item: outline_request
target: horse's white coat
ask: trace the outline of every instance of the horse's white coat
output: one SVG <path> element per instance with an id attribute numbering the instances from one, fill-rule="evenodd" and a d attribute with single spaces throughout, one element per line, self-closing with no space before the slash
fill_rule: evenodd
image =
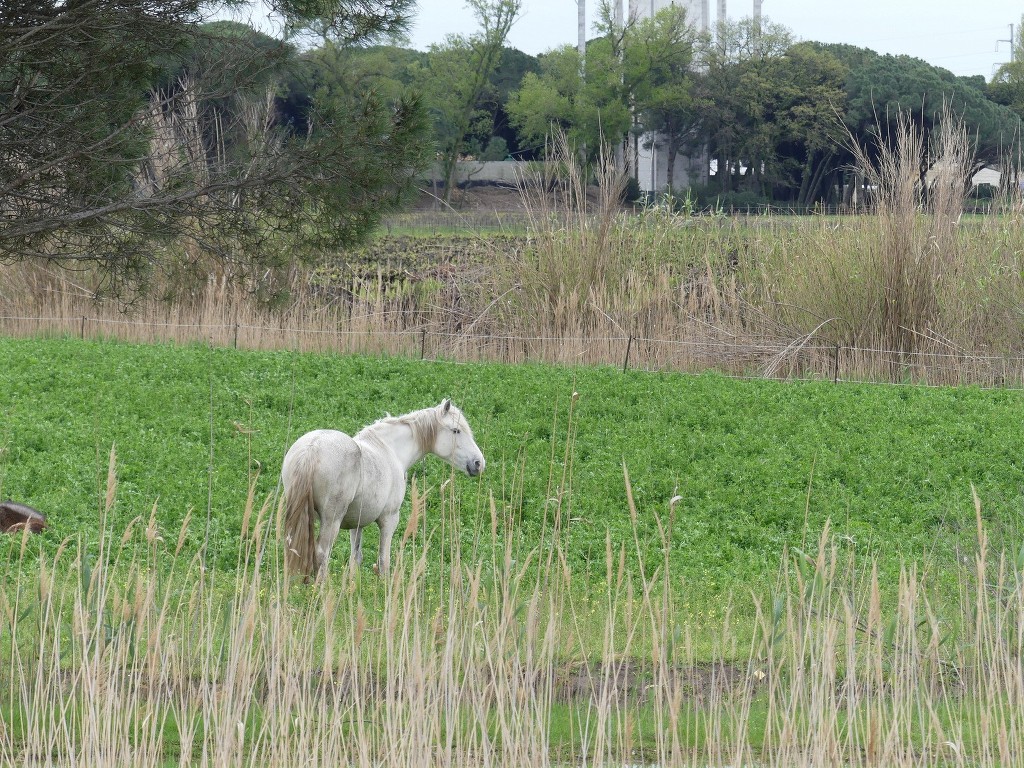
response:
<path id="1" fill-rule="evenodd" d="M 481 474 L 486 462 L 462 413 L 447 400 L 437 406 L 396 417 L 388 417 L 371 424 L 352 437 L 335 430 L 314 430 L 300 437 L 287 452 L 281 470 L 286 499 L 285 540 L 286 558 L 292 570 L 323 577 L 330 552 L 341 528 L 349 529 L 352 547 L 351 562 L 354 568 L 361 562 L 361 528 L 376 522 L 381 532 L 377 568 L 382 574 L 388 569 L 391 540 L 398 523 L 399 510 L 406 491 L 406 474 L 409 468 L 427 453 L 435 454 L 471 477 Z M 314 517 L 321 523 L 313 549 Z"/>

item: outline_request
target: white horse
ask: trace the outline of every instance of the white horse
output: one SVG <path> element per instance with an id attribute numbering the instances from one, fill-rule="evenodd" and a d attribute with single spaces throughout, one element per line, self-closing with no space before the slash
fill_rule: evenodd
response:
<path id="1" fill-rule="evenodd" d="M 376 521 L 380 531 L 380 546 L 376 569 L 383 574 L 388 570 L 390 544 L 399 520 L 399 510 L 406 491 L 406 474 L 409 468 L 426 454 L 431 452 L 472 477 L 484 471 L 485 460 L 461 411 L 445 399 L 440 405 L 395 417 L 388 416 L 362 429 L 354 438 L 335 430 L 314 430 L 303 435 L 289 448 L 282 465 L 282 479 L 286 497 L 285 537 L 286 565 L 294 572 L 323 577 L 331 549 L 341 528 L 350 529 L 352 568 L 357 568 L 362 560 L 361 529 Z M 321 522 L 314 549 L 314 517 Z"/>

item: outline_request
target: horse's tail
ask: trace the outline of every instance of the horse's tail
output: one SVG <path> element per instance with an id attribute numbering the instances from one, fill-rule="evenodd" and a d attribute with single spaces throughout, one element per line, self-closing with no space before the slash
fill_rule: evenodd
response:
<path id="1" fill-rule="evenodd" d="M 286 572 L 312 575 L 316 567 L 316 559 L 314 533 L 314 517 L 315 513 L 312 489 L 315 464 L 315 452 L 307 448 L 295 460 L 288 465 L 285 483 L 286 494 L 285 535 L 285 558 Z"/>

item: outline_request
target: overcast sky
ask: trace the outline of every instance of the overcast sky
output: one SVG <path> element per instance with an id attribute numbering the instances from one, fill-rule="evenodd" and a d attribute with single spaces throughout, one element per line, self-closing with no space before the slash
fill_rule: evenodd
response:
<path id="1" fill-rule="evenodd" d="M 1024 10 L 1024 0 L 763 0 L 763 16 L 790 29 L 798 39 L 846 43 L 884 53 L 912 55 L 961 75 L 982 75 L 988 80 L 998 65 L 1009 60 L 1010 24 L 1014 24 L 1014 36 Z M 510 34 L 509 44 L 527 53 L 536 54 L 564 44 L 575 44 L 577 37 L 577 5 L 575 0 L 523 0 L 521 16 Z M 411 36 L 411 46 L 423 50 L 452 33 L 468 34 L 477 30 L 477 23 L 463 0 L 420 0 Z M 751 15 L 752 1 L 728 0 L 729 17 L 735 19 Z M 597 10 L 599 0 L 587 0 L 588 27 Z M 718 0 L 710 2 L 713 15 Z"/>

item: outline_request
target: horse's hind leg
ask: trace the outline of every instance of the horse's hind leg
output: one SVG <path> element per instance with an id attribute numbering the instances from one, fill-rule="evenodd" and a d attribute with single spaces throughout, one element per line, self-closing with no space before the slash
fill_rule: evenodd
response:
<path id="1" fill-rule="evenodd" d="M 362 561 L 361 537 L 362 533 L 362 528 L 357 527 L 350 530 L 350 540 L 351 544 L 350 559 L 350 565 L 353 571 L 357 571 Z"/>
<path id="2" fill-rule="evenodd" d="M 317 560 L 319 567 L 317 571 L 317 580 L 323 579 L 326 576 L 329 557 L 340 529 L 341 518 L 338 516 L 328 521 L 322 519 L 317 542 Z"/>

